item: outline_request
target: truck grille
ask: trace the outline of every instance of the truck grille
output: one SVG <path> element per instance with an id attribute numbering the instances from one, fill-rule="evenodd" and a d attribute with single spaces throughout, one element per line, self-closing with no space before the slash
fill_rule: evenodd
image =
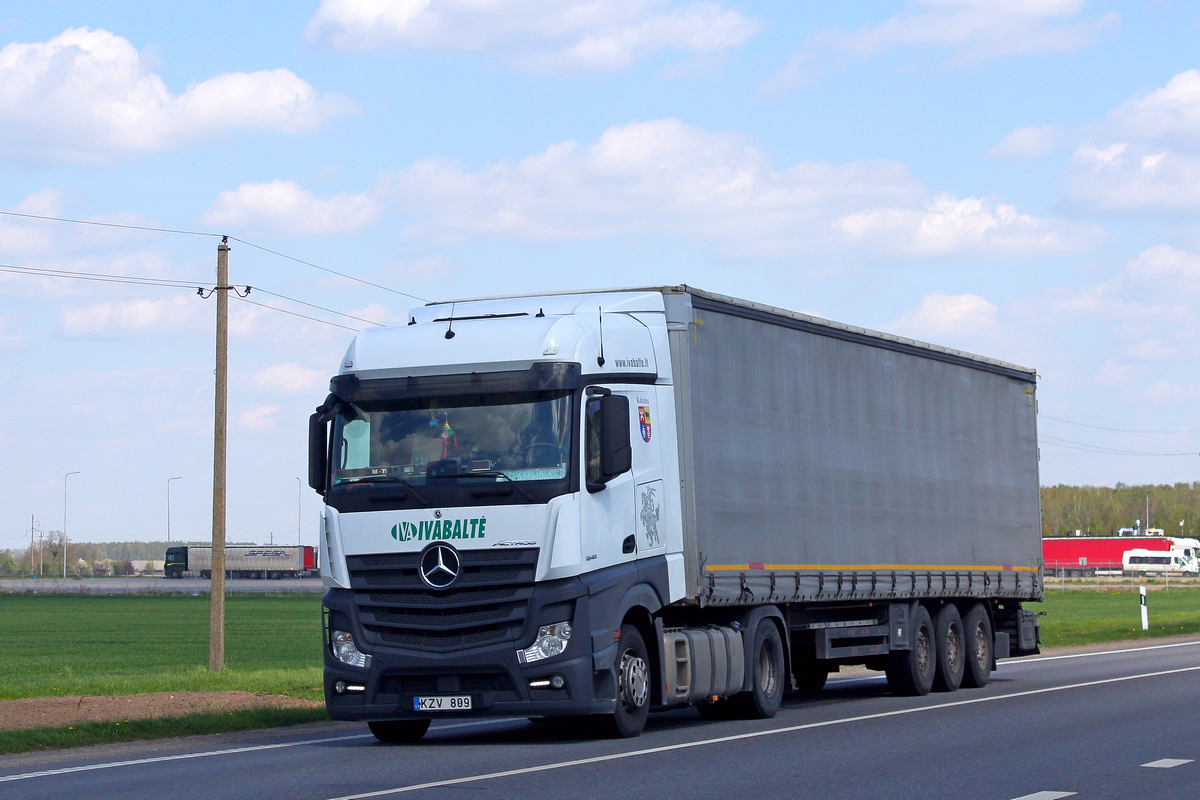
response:
<path id="1" fill-rule="evenodd" d="M 450 591 L 435 591 L 425 585 L 418 574 L 420 553 L 398 553 L 349 556 L 347 560 L 357 608 L 367 635 L 378 642 L 415 650 L 442 651 L 515 639 L 524 629 L 538 555 L 538 548 L 516 548 L 503 550 L 459 551 L 462 572 Z"/>

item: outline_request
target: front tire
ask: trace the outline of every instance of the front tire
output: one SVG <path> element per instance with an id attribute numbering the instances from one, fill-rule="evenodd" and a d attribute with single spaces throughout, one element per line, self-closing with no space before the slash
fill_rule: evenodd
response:
<path id="1" fill-rule="evenodd" d="M 617 675 L 617 698 L 613 715 L 604 721 L 605 732 L 616 738 L 635 738 L 643 731 L 648 717 L 650 701 L 650 670 L 648 652 L 640 632 L 633 625 L 623 624 L 620 630 L 615 668 Z"/>
<path id="2" fill-rule="evenodd" d="M 430 726 L 431 720 L 427 719 L 419 719 L 415 720 L 381 721 L 369 721 L 368 726 L 374 736 L 381 742 L 392 744 L 417 742 L 423 737 Z"/>

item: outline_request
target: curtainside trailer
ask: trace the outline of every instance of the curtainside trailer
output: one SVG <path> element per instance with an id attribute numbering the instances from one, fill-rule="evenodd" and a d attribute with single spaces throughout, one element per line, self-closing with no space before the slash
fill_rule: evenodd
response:
<path id="1" fill-rule="evenodd" d="M 892 692 L 914 695 L 985 685 L 998 659 L 1039 652 L 1038 617 L 1024 605 L 1043 599 L 1034 371 L 1028 368 L 682 286 L 454 301 L 413 309 L 405 326 L 359 332 L 310 423 L 309 480 L 326 502 L 321 526 L 326 702 L 331 717 L 365 721 L 386 741 L 419 740 L 434 717 L 516 715 L 545 719 L 591 717 L 616 736 L 637 736 L 651 711 L 693 704 L 703 717 L 772 717 L 785 690 L 817 691 L 842 664 L 862 664 L 885 673 Z"/>
<path id="2" fill-rule="evenodd" d="M 311 546 L 290 546 L 286 545 L 248 546 L 235 545 L 225 547 L 226 576 L 232 578 L 248 578 L 271 579 L 312 576 L 318 574 L 315 549 Z M 167 549 L 164 564 L 164 576 L 168 578 L 198 577 L 211 578 L 212 560 L 212 546 L 175 546 Z"/>

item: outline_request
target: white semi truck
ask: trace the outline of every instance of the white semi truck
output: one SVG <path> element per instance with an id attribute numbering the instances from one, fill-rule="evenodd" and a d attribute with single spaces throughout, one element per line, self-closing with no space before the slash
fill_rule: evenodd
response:
<path id="1" fill-rule="evenodd" d="M 1043 599 L 1034 372 L 1024 367 L 679 286 L 434 303 L 411 311 L 407 326 L 364 330 L 352 342 L 310 427 L 310 483 L 326 501 L 320 540 L 325 627 L 324 686 L 329 714 L 336 719 L 366 720 L 381 741 L 416 741 L 435 717 L 518 715 L 547 720 L 589 717 L 617 736 L 637 736 L 651 711 L 695 704 L 703 717 L 771 717 L 788 689 L 815 691 L 844 663 L 883 671 L 893 692 L 916 695 L 986 685 L 997 658 L 1037 653 L 1040 639 L 1036 615 L 1022 604 Z"/>

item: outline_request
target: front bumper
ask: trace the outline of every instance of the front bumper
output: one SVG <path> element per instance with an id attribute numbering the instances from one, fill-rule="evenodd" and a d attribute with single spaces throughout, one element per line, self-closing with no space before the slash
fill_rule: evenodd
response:
<path id="1" fill-rule="evenodd" d="M 612 668 L 595 669 L 587 588 L 576 578 L 536 585 L 524 624 L 510 639 L 479 647 L 466 647 L 439 652 L 390 646 L 370 637 L 364 629 L 352 590 L 330 589 L 323 599 L 327 617 L 338 627 L 348 625 L 360 648 L 372 656 L 368 668 L 354 668 L 334 659 L 328 645 L 328 629 L 324 651 L 324 689 L 329 716 L 342 720 L 391 720 L 436 717 L 531 716 L 566 716 L 612 713 L 616 701 Z M 570 620 L 574 632 L 563 654 L 529 664 L 520 664 L 516 652 L 532 645 L 538 626 Z M 415 697 L 471 696 L 471 710 L 415 711 Z M 530 682 L 555 675 L 563 676 L 563 688 L 530 688 Z M 336 692 L 338 681 L 362 690 Z M 573 609 L 569 620 L 561 619 L 564 607 Z"/>

